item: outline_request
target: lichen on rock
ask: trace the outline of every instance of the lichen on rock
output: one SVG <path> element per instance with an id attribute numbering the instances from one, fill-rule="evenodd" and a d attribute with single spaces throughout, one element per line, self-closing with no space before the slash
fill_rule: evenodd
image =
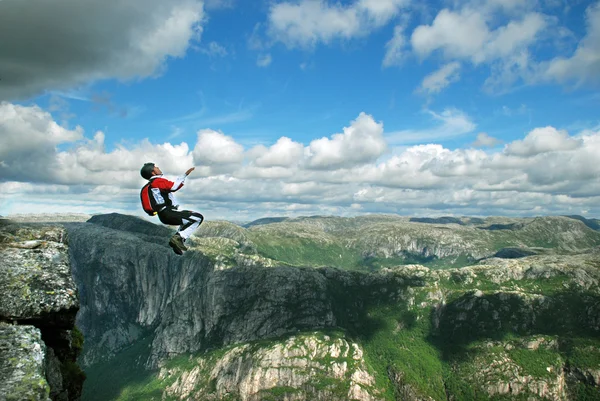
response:
<path id="1" fill-rule="evenodd" d="M 80 350 L 80 341 L 74 341 L 75 318 L 79 307 L 77 288 L 72 278 L 66 232 L 60 225 L 16 223 L 1 219 L 0 225 L 0 321 L 0 395 L 5 396 L 2 400 L 79 400 L 84 375 L 75 362 Z"/>
<path id="2" fill-rule="evenodd" d="M 45 376 L 45 364 L 46 346 L 42 339 L 40 330 L 32 326 L 12 325 L 0 322 L 0 399 L 17 401 L 21 400 L 50 401 L 50 387 Z"/>

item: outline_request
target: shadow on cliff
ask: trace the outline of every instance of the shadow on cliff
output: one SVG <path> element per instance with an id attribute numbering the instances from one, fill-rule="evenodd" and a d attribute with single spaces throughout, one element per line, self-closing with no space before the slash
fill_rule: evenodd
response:
<path id="1" fill-rule="evenodd" d="M 499 293 L 477 296 L 473 293 L 465 294 L 437 310 L 432 311 L 431 318 L 437 328 L 430 333 L 428 340 L 441 351 L 443 359 L 447 361 L 458 361 L 469 357 L 468 347 L 471 343 L 485 340 L 498 341 L 525 336 L 538 335 L 559 336 L 559 351 L 567 358 L 571 349 L 569 339 L 576 338 L 597 338 L 600 334 L 600 296 L 589 292 L 562 290 L 546 296 L 534 296 L 515 293 Z"/>
<path id="2" fill-rule="evenodd" d="M 408 330 L 416 324 L 416 315 L 409 311 L 408 307 L 402 297 L 409 287 L 425 286 L 425 281 L 418 277 L 404 276 L 399 280 L 390 280 L 389 276 L 359 272 L 342 271 L 335 269 L 327 269 L 323 271 L 328 280 L 328 291 L 331 301 L 331 307 L 335 318 L 336 326 L 342 329 L 350 336 L 363 341 L 369 341 L 380 331 L 388 329 L 388 324 L 391 312 L 396 322 L 401 322 Z M 377 312 L 383 309 L 388 311 L 383 314 Z"/>
<path id="3" fill-rule="evenodd" d="M 122 399 L 133 400 L 149 400 L 162 398 L 162 389 L 152 388 L 151 384 L 155 379 L 156 371 L 146 370 L 143 366 L 149 355 L 150 347 L 153 335 L 148 335 L 127 348 L 119 352 L 119 357 L 95 364 L 85 370 L 89 379 L 85 382 L 82 400 L 89 401 L 98 401 Z"/>

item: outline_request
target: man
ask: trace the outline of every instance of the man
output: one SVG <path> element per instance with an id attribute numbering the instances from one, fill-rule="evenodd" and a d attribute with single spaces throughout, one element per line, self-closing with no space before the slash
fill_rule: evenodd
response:
<path id="1" fill-rule="evenodd" d="M 188 210 L 177 211 L 179 205 L 174 193 L 183 187 L 185 179 L 196 167 L 193 167 L 187 170 L 183 176 L 177 177 L 174 182 L 164 178 L 161 169 L 153 163 L 145 163 L 140 172 L 141 176 L 149 181 L 142 189 L 141 194 L 141 199 L 144 210 L 150 215 L 158 214 L 159 219 L 163 224 L 179 226 L 174 236 L 170 239 L 169 244 L 175 253 L 181 255 L 188 249 L 184 243 L 190 236 L 200 225 L 204 219 L 202 214 Z"/>

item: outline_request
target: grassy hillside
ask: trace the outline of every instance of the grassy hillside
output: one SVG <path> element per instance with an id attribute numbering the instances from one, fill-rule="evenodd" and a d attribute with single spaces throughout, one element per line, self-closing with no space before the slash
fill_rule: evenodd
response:
<path id="1" fill-rule="evenodd" d="M 471 219 L 463 218 L 460 225 L 451 220 L 411 221 L 407 218 L 395 216 L 363 216 L 354 218 L 324 217 L 319 216 L 290 219 L 264 219 L 245 228 L 226 222 L 206 222 L 197 233 L 199 249 L 235 261 L 235 255 L 253 255 L 295 266 L 332 266 L 350 270 L 375 271 L 385 267 L 417 263 L 432 268 L 447 268 L 468 266 L 488 257 L 505 248 L 523 249 L 535 254 L 561 254 L 576 253 L 588 248 L 600 246 L 600 232 L 591 228 L 579 219 L 567 217 L 546 217 L 523 219 L 505 219 L 501 218 Z M 218 238 L 233 240 L 224 247 Z"/>

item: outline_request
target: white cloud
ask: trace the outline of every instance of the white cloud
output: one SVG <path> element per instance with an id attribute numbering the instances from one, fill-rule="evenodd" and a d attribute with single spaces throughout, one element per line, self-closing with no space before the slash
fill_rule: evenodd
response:
<path id="1" fill-rule="evenodd" d="M 479 10 L 484 13 L 488 14 L 496 12 L 502 12 L 511 16 L 516 15 L 519 13 L 523 14 L 525 12 L 539 5 L 538 0 L 467 0 L 466 3 L 471 8 Z"/>
<path id="2" fill-rule="evenodd" d="M 521 106 L 515 107 L 511 107 L 504 105 L 502 107 L 499 111 L 495 112 L 496 114 L 499 113 L 505 116 L 510 117 L 522 115 L 524 115 L 531 112 L 527 105 L 523 104 L 519 105 Z"/>
<path id="3" fill-rule="evenodd" d="M 566 131 L 559 131 L 553 127 L 546 127 L 542 128 L 536 128 L 527 135 L 524 140 L 517 140 L 506 146 L 506 153 L 510 155 L 525 156 L 531 156 L 546 152 L 574 150 L 582 145 L 582 141 L 577 139 L 571 138 Z"/>
<path id="4" fill-rule="evenodd" d="M 350 127 L 345 127 L 342 133 L 334 134 L 331 139 L 327 138 L 323 138 L 312 141 L 307 149 L 308 159 L 308 166 L 317 169 L 327 169 L 343 167 L 348 167 L 358 164 L 366 163 L 375 160 L 384 153 L 387 148 L 386 142 L 383 137 L 383 125 L 374 121 L 372 117 L 362 112 L 355 121 L 353 121 Z"/>
<path id="5" fill-rule="evenodd" d="M 194 161 L 197 165 L 211 166 L 216 165 L 227 165 L 239 163 L 243 160 L 243 154 L 244 150 L 242 145 L 238 144 L 233 138 L 220 132 L 208 129 L 198 131 L 198 139 L 193 151 Z"/>
<path id="6" fill-rule="evenodd" d="M 409 1 L 401 0 L 359 0 L 349 5 L 343 5 L 339 3 L 331 4 L 324 0 L 302 0 L 294 3 L 287 2 L 272 4 L 269 14 L 269 34 L 276 41 L 280 41 L 290 47 L 311 47 L 320 42 L 329 43 L 335 39 L 349 39 L 368 34 L 370 31 L 386 24 L 399 13 L 401 8 Z"/>
<path id="7" fill-rule="evenodd" d="M 467 59 L 472 61 L 475 65 L 510 56 L 525 49 L 537 40 L 537 36 L 547 27 L 547 22 L 543 15 L 533 12 L 524 15 L 521 20 L 510 20 L 506 25 L 500 26 L 494 30 L 489 29 L 487 16 L 481 12 L 466 7 L 457 12 L 446 9 L 439 12 L 431 25 L 421 25 L 414 30 L 411 39 L 414 50 L 421 57 L 426 57 L 436 50 L 441 50 L 447 59 Z"/>
<path id="8" fill-rule="evenodd" d="M 489 91 L 504 91 L 520 79 L 529 84 L 535 81 L 536 63 L 530 55 L 530 49 L 542 40 L 563 35 L 563 30 L 556 26 L 558 20 L 532 10 L 533 3 L 516 1 L 501 7 L 499 2 L 470 1 L 458 10 L 442 9 L 431 23 L 419 26 L 413 31 L 411 38 L 412 47 L 416 55 L 423 59 L 427 58 L 438 52 L 449 62 L 468 61 L 476 67 L 483 65 L 490 68 L 491 73 L 484 83 L 484 88 Z M 509 12 L 509 18 L 502 17 L 497 10 Z"/>
<path id="9" fill-rule="evenodd" d="M 161 74 L 169 57 L 183 57 L 190 43 L 199 39 L 202 29 L 200 25 L 204 18 L 202 2 L 194 0 L 177 0 L 170 2 L 151 0 L 146 1 L 136 0 L 116 3 L 98 2 L 91 0 L 58 0 L 50 2 L 42 0 L 32 0 L 25 3 L 17 1 L 1 2 L 0 37 L 12 39 L 0 41 L 0 74 L 2 81 L 0 88 L 0 100 L 16 100 L 36 95 L 48 90 L 64 90 L 96 80 L 109 78 L 128 79 L 151 76 Z M 31 26 L 39 26 L 45 29 L 30 30 Z"/>
<path id="10" fill-rule="evenodd" d="M 226 48 L 218 43 L 214 41 L 211 41 L 206 47 L 198 49 L 202 52 L 210 57 L 224 57 L 228 55 L 229 54 Z"/>
<path id="11" fill-rule="evenodd" d="M 257 60 L 257 66 L 262 67 L 266 67 L 270 65 L 272 61 L 272 57 L 271 54 L 268 54 L 264 55 L 260 55 Z"/>
<path id="12" fill-rule="evenodd" d="M 588 7 L 586 14 L 586 25 L 587 31 L 586 35 L 580 42 L 575 52 L 570 58 L 560 57 L 556 57 L 549 62 L 542 65 L 543 73 L 543 78 L 550 80 L 555 80 L 562 83 L 574 81 L 577 85 L 581 85 L 585 83 L 596 83 L 600 82 L 600 1 Z"/>
<path id="13" fill-rule="evenodd" d="M 501 93 L 507 91 L 518 81 L 522 80 L 526 83 L 533 82 L 535 71 L 535 62 L 532 62 L 531 57 L 528 51 L 524 50 L 507 57 L 491 65 L 491 71 L 490 75 L 485 81 L 483 85 L 484 90 L 488 92 L 496 92 Z"/>
<path id="14" fill-rule="evenodd" d="M 489 135 L 486 133 L 482 132 L 477 135 L 477 139 L 476 140 L 473 144 L 474 147 L 493 147 L 498 145 L 502 143 L 502 141 Z"/>
<path id="15" fill-rule="evenodd" d="M 166 170 L 184 171 L 192 165 L 193 160 L 186 143 L 175 145 L 168 144 L 152 145 L 146 140 L 134 146 L 118 146 L 112 151 L 106 154 L 104 141 L 105 135 L 99 131 L 95 133 L 93 139 L 85 139 L 83 130 L 80 126 L 72 130 L 59 126 L 50 114 L 36 106 L 20 106 L 5 102 L 0 105 L 0 181 L 42 182 L 71 185 L 97 185 L 109 181 L 118 186 L 136 186 L 140 179 L 139 170 L 144 162 L 151 161 L 156 163 Z M 62 151 L 57 148 L 59 144 L 67 149 Z"/>
<path id="16" fill-rule="evenodd" d="M 421 92 L 425 92 L 430 94 L 434 93 L 438 93 L 453 82 L 457 82 L 460 77 L 459 72 L 461 65 L 457 62 L 451 62 L 443 66 L 438 70 L 431 74 L 425 77 L 421 85 L 420 90 Z"/>
<path id="17" fill-rule="evenodd" d="M 477 149 L 449 149 L 435 143 L 405 146 L 391 155 L 386 152 L 389 141 L 384 134 L 383 124 L 363 112 L 340 133 L 314 140 L 306 146 L 283 136 L 270 145 L 255 146 L 247 150 L 232 137 L 218 131 L 200 130 L 195 144 L 151 143 L 147 140 L 125 146 L 119 146 L 107 153 L 102 132 L 96 132 L 91 139 L 84 137 L 82 128 L 72 130 L 57 125 L 50 114 L 36 106 L 17 106 L 3 102 L 0 108 L 0 178 L 4 189 L 0 194 L 1 214 L 38 211 L 39 202 L 53 205 L 53 211 L 100 213 L 116 211 L 143 214 L 139 206 L 139 189 L 144 181 L 139 174 L 140 165 L 149 160 L 158 164 L 168 177 L 174 177 L 196 164 L 196 169 L 188 179 L 185 188 L 178 197 L 184 206 L 200 205 L 207 218 L 252 219 L 267 215 L 321 214 L 328 210 L 335 214 L 381 212 L 408 214 L 526 214 L 559 213 L 600 215 L 600 164 L 596 162 L 600 149 L 600 131 L 588 130 L 575 135 L 549 127 L 536 128 L 521 139 L 507 143 L 503 148 Z M 441 113 L 429 112 L 442 126 L 472 128 L 469 118 L 459 111 L 450 109 Z M 482 133 L 478 138 L 479 145 L 496 146 L 496 140 Z"/>
<path id="18" fill-rule="evenodd" d="M 387 24 L 393 17 L 397 15 L 400 9 L 408 4 L 410 0 L 359 0 L 354 6 L 357 10 L 364 11 L 369 18 L 372 19 L 375 26 L 381 26 Z"/>
<path id="19" fill-rule="evenodd" d="M 204 0 L 206 9 L 208 10 L 219 9 L 227 8 L 231 8 L 233 7 L 236 0 Z"/>
<path id="20" fill-rule="evenodd" d="M 420 57 L 425 58 L 438 49 L 442 50 L 444 54 L 447 58 L 471 58 L 480 51 L 489 39 L 490 33 L 483 15 L 470 9 L 465 8 L 459 12 L 454 12 L 447 9 L 441 10 L 436 17 L 431 25 L 421 25 L 414 30 L 411 37 L 411 42 L 415 51 Z"/>
<path id="21" fill-rule="evenodd" d="M 83 129 L 79 126 L 72 130 L 62 127 L 55 122 L 50 114 L 36 106 L 28 107 L 2 102 L 0 106 L 0 177 L 2 181 L 19 179 L 37 181 L 43 181 L 52 176 L 53 170 L 57 168 L 56 161 L 56 145 L 76 141 L 83 138 Z"/>
<path id="22" fill-rule="evenodd" d="M 392 38 L 385 44 L 386 52 L 382 63 L 383 67 L 388 67 L 396 65 L 400 65 L 405 56 L 406 51 L 407 43 L 404 33 L 404 29 L 405 29 L 403 25 L 397 25 L 394 29 L 394 33 Z"/>
<path id="23" fill-rule="evenodd" d="M 260 155 L 255 159 L 255 164 L 260 167 L 289 167 L 301 161 L 304 151 L 304 146 L 300 143 L 292 141 L 290 138 L 284 137 L 280 137 L 277 142 L 268 149 L 263 146 L 260 146 Z"/>
<path id="24" fill-rule="evenodd" d="M 500 27 L 490 33 L 490 40 L 486 42 L 480 51 L 474 54 L 472 58 L 474 63 L 478 63 L 497 59 L 507 57 L 525 49 L 536 41 L 538 36 L 548 25 L 546 18 L 541 14 L 534 12 L 524 15 L 521 21 L 511 21 L 506 25 Z"/>
<path id="25" fill-rule="evenodd" d="M 386 139 L 391 143 L 397 144 L 404 143 L 419 143 L 445 139 L 462 135 L 473 132 L 477 126 L 466 113 L 456 109 L 449 108 L 439 113 L 429 110 L 427 111 L 438 124 L 431 128 L 418 130 L 412 129 L 393 132 L 386 134 Z"/>

